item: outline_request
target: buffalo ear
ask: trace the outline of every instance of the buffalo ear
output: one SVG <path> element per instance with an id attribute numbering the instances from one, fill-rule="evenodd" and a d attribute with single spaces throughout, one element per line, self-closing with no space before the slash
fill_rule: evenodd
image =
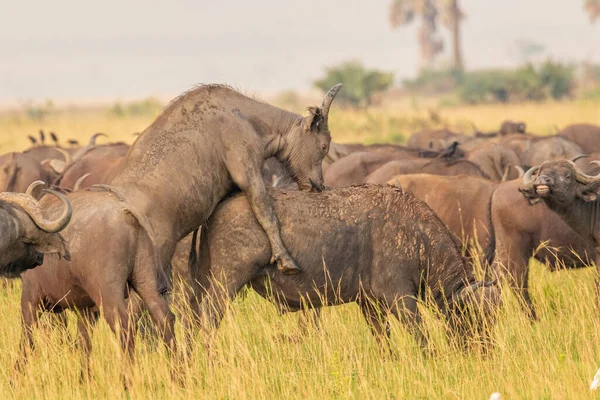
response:
<path id="1" fill-rule="evenodd" d="M 38 236 L 32 244 L 35 249 L 40 253 L 45 254 L 51 254 L 55 253 L 69 261 L 70 259 L 70 253 L 67 245 L 65 241 L 60 234 L 49 234 L 45 233 Z"/>
<path id="2" fill-rule="evenodd" d="M 317 107 L 308 107 L 309 115 L 303 118 L 302 122 L 302 126 L 303 130 L 307 133 L 318 132 L 324 121 L 324 119 L 321 108 Z"/>
<path id="3" fill-rule="evenodd" d="M 543 202 L 543 199 L 539 198 L 535 193 L 535 189 L 531 188 L 518 188 L 519 192 L 523 195 L 526 200 L 528 201 L 529 205 L 533 205 L 538 204 Z"/>
<path id="4" fill-rule="evenodd" d="M 594 182 L 584 185 L 578 185 L 579 189 L 577 195 L 580 198 L 587 202 L 592 202 L 598 200 L 598 196 L 600 195 L 600 182 Z"/>
<path id="5" fill-rule="evenodd" d="M 587 202 L 589 202 L 596 201 L 598 196 L 596 193 L 592 192 L 593 193 L 586 193 L 582 194 L 581 198 Z"/>

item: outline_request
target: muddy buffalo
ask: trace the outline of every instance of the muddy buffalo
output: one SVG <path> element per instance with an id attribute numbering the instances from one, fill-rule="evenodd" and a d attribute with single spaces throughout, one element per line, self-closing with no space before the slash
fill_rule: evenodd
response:
<path id="1" fill-rule="evenodd" d="M 466 306 L 477 298 L 498 301 L 499 297 L 496 287 L 476 283 L 471 266 L 462 258 L 450 232 L 426 204 L 408 193 L 393 187 L 367 185 L 360 187 L 328 189 L 320 194 L 282 190 L 269 192 L 280 223 L 282 235 L 292 255 L 303 267 L 303 272 L 291 277 L 270 266 L 270 242 L 255 218 L 247 197 L 239 195 L 224 201 L 213 214 L 201 236 L 199 265 L 193 274 L 199 284 L 198 297 L 193 303 L 199 319 L 210 332 L 219 325 L 227 305 L 245 285 L 249 285 L 262 296 L 271 300 L 282 312 L 357 302 L 378 340 L 384 338 L 387 331 L 385 318 L 388 311 L 407 325 L 422 340 L 417 299 L 430 299 L 449 317 L 458 306 Z"/>
<path id="2" fill-rule="evenodd" d="M 131 361 L 133 354 L 133 330 L 127 305 L 128 288 L 139 295 L 160 332 L 160 339 L 175 351 L 174 318 L 165 295 L 164 275 L 179 241 L 207 220 L 221 199 L 237 186 L 247 193 L 255 216 L 265 231 L 271 247 L 270 259 L 283 273 L 297 272 L 298 268 L 282 242 L 276 218 L 262 178 L 262 167 L 266 158 L 274 157 L 283 164 L 301 189 L 323 190 L 321 163 L 328 151 L 331 138 L 328 123 L 330 106 L 341 85 L 337 85 L 327 93 L 321 107 L 311 107 L 306 118 L 243 95 L 228 87 L 220 85 L 202 85 L 175 99 L 155 121 L 137 139 L 127 154 L 120 172 L 112 182 L 112 186 L 101 186 L 68 195 L 75 211 L 71 223 L 64 232 L 65 239 L 71 243 L 71 263 L 67 264 L 62 260 L 50 259 L 23 279 L 22 311 L 26 325 L 25 348 L 31 345 L 30 327 L 35 324 L 37 306 L 41 303 L 47 311 L 75 307 L 85 311 L 101 306 L 112 330 L 120 333 L 121 344 Z M 62 271 L 59 279 L 49 279 L 56 271 Z M 81 318 L 88 318 L 89 313 L 81 312 Z M 88 332 L 85 328 L 80 334 L 85 338 Z"/>

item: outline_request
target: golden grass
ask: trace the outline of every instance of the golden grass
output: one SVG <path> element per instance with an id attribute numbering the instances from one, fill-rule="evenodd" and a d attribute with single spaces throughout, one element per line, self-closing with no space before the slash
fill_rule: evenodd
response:
<path id="1" fill-rule="evenodd" d="M 488 356 L 458 351 L 445 341 L 440 322 L 429 313 L 424 316 L 438 354 L 433 357 L 424 356 L 411 337 L 397 322 L 392 324 L 392 342 L 396 358 L 383 357 L 357 307 L 353 305 L 324 309 L 321 332 L 312 331 L 300 342 L 281 341 L 281 334 L 298 335 L 296 315 L 278 316 L 273 306 L 254 294 L 235 302 L 218 334 L 212 363 L 208 363 L 204 349 L 198 344 L 191 363 L 184 368 L 185 387 L 181 387 L 170 381 L 167 357 L 163 349 L 138 339 L 133 385 L 127 392 L 122 388 L 120 376 L 120 354 L 117 340 L 103 321 L 93 331 L 92 380 L 83 384 L 79 379 L 79 355 L 74 345 L 75 321 L 71 314 L 68 334 L 50 323 L 35 333 L 36 350 L 23 375 L 13 375 L 12 366 L 19 356 L 20 284 L 0 292 L 0 366 L 0 392 L 7 398 L 143 399 L 154 398 L 266 399 L 277 398 L 322 399 L 353 398 L 382 399 L 433 398 L 484 399 L 497 390 L 506 398 L 539 399 L 595 398 L 587 388 L 600 363 L 600 335 L 598 313 L 594 305 L 593 270 L 585 269 L 550 273 L 543 265 L 533 262 L 531 285 L 533 298 L 542 320 L 533 324 L 525 318 L 515 298 L 508 293 L 494 335 L 494 348 Z M 0 144 L 2 151 L 21 150 L 29 145 L 25 136 L 41 128 L 56 131 L 63 138 L 72 137 L 82 139 L 97 131 L 109 133 L 112 140 L 134 140 L 130 133 L 144 129 L 154 117 L 113 117 L 103 112 L 51 115 L 40 124 L 15 114 L 0 116 Z M 566 103 L 560 104 L 444 108 L 439 111 L 443 123 L 457 124 L 463 121 L 473 121 L 482 129 L 493 129 L 506 117 L 526 120 L 534 132 L 546 133 L 555 124 L 562 126 L 571 122 L 600 123 L 599 106 Z M 367 112 L 335 110 L 330 123 L 337 141 L 392 140 L 407 129 L 430 120 L 428 113 L 408 106 L 393 111 L 388 107 Z M 183 339 L 182 328 L 178 322 L 178 338 Z"/>
<path id="2" fill-rule="evenodd" d="M 281 340 L 281 335 L 298 335 L 296 315 L 278 316 L 273 306 L 254 294 L 235 302 L 218 334 L 211 363 L 207 362 L 205 351 L 199 344 L 195 349 L 193 360 L 183 370 L 185 386 L 181 387 L 171 381 L 165 351 L 137 338 L 136 364 L 132 387 L 127 392 L 122 389 L 120 375 L 120 356 L 117 341 L 104 322 L 94 329 L 92 360 L 92 380 L 86 384 L 79 381 L 79 358 L 71 337 L 51 324 L 36 333 L 37 350 L 22 376 L 15 376 L 10 370 L 19 353 L 19 286 L 11 289 L 1 295 L 0 363 L 5 366 L 0 377 L 0 390 L 6 397 L 27 399 L 36 398 L 220 398 L 250 399 L 281 398 L 325 399 L 334 398 L 457 398 L 487 398 L 492 392 L 499 391 L 507 398 L 593 398 L 588 386 L 598 366 L 600 333 L 593 300 L 593 271 L 589 269 L 551 273 L 541 265 L 534 265 L 532 283 L 534 299 L 542 319 L 534 325 L 524 317 L 513 295 L 505 296 L 505 305 L 494 335 L 494 348 L 488 356 L 461 352 L 445 343 L 439 320 L 426 313 L 425 321 L 433 337 L 436 356 L 425 357 L 412 338 L 398 322 L 392 323 L 392 346 L 396 354 L 394 358 L 382 356 L 357 307 L 353 305 L 324 309 L 321 332 L 312 331 L 299 342 Z M 70 320 L 69 334 L 74 335 L 74 321 Z"/>

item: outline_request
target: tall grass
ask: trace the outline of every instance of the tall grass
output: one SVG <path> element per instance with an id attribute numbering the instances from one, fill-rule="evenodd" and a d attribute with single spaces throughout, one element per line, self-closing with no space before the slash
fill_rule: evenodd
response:
<path id="1" fill-rule="evenodd" d="M 501 392 L 506 399 L 521 398 L 594 398 L 587 388 L 600 363 L 600 336 L 598 313 L 594 305 L 593 271 L 589 269 L 551 272 L 543 265 L 532 261 L 531 293 L 541 321 L 533 323 L 526 319 L 517 300 L 509 291 L 505 291 L 504 304 L 493 338 L 494 346 L 488 355 L 460 351 L 447 343 L 440 322 L 429 311 L 423 316 L 437 353 L 432 356 L 424 355 L 412 338 L 398 322 L 392 324 L 393 357 L 383 356 L 355 304 L 329 308 L 323 311 L 321 329 L 300 337 L 295 314 L 279 316 L 273 306 L 252 292 L 246 298 L 236 300 L 224 319 L 209 360 L 198 336 L 191 361 L 183 368 L 183 387 L 171 381 L 167 355 L 162 347 L 137 338 L 136 363 L 131 387 L 126 392 L 121 384 L 119 343 L 102 320 L 94 329 L 91 361 L 92 379 L 80 381 L 79 352 L 75 346 L 75 316 L 70 314 L 67 332 L 52 323 L 50 316 L 45 316 L 35 335 L 36 349 L 23 373 L 15 374 L 12 367 L 19 356 L 20 320 L 20 286 L 18 282 L 0 292 L 0 392 L 7 398 L 33 399 L 68 398 L 80 399 L 103 398 L 127 399 L 170 398 L 266 399 L 277 398 L 325 399 L 350 398 L 394 399 L 427 398 L 486 399 L 492 392 Z M 134 140 L 130 133 L 143 130 L 155 115 L 118 117 L 101 111 L 94 113 L 69 113 L 47 116 L 41 124 L 15 114 L 0 116 L 0 144 L 2 151 L 21 150 L 29 145 L 25 136 L 42 128 L 56 131 L 62 138 L 73 137 L 82 140 L 98 130 L 110 134 L 112 140 Z M 598 106 L 565 103 L 561 104 L 443 108 L 435 124 L 454 124 L 472 120 L 481 129 L 495 128 L 505 117 L 526 120 L 533 131 L 545 133 L 555 124 L 562 126 L 571 122 L 600 123 Z M 332 110 L 331 128 L 339 141 L 388 141 L 410 133 L 407 127 L 432 120 L 431 113 L 412 106 L 387 107 L 366 112 Z M 183 342 L 183 327 L 178 321 L 178 338 Z M 285 335 L 302 340 L 284 340 Z"/>
<path id="2" fill-rule="evenodd" d="M 19 354 L 19 286 L 6 290 L 0 298 L 3 313 L 0 318 L 0 362 L 4 367 L 0 376 L 0 392 L 11 398 L 234 398 L 238 399 L 275 398 L 457 398 L 487 398 L 492 392 L 499 391 L 507 398 L 594 398 L 589 393 L 588 386 L 599 364 L 600 351 L 597 313 L 594 306 L 593 271 L 589 269 L 551 273 L 542 265 L 533 266 L 532 294 L 542 319 L 534 324 L 525 318 L 516 299 L 508 292 L 494 335 L 494 347 L 487 356 L 459 351 L 446 343 L 440 322 L 431 313 L 425 312 L 425 324 L 430 330 L 436 355 L 426 357 L 402 326 L 394 321 L 392 325 L 392 345 L 395 357 L 382 356 L 357 306 L 349 305 L 324 309 L 321 330 L 299 336 L 296 315 L 279 316 L 272 305 L 253 293 L 232 305 L 220 329 L 209 360 L 199 338 L 190 363 L 183 368 L 184 385 L 180 386 L 170 379 L 167 356 L 163 348 L 137 338 L 136 363 L 132 386 L 126 392 L 121 385 L 119 343 L 103 321 L 94 330 L 90 381 L 80 381 L 78 352 L 74 346 L 75 323 L 71 315 L 68 333 L 49 323 L 35 333 L 36 350 L 23 375 L 15 375 L 11 368 Z M 287 335 L 301 340 L 284 340 Z M 179 339 L 184 335 L 178 325 Z"/>

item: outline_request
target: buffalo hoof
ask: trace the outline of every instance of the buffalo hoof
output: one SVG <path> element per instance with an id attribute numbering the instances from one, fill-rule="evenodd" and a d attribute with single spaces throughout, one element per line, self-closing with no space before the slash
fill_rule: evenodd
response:
<path id="1" fill-rule="evenodd" d="M 301 270 L 291 258 L 287 257 L 288 258 L 281 258 L 277 259 L 277 269 L 287 275 L 291 275 L 296 274 Z"/>

